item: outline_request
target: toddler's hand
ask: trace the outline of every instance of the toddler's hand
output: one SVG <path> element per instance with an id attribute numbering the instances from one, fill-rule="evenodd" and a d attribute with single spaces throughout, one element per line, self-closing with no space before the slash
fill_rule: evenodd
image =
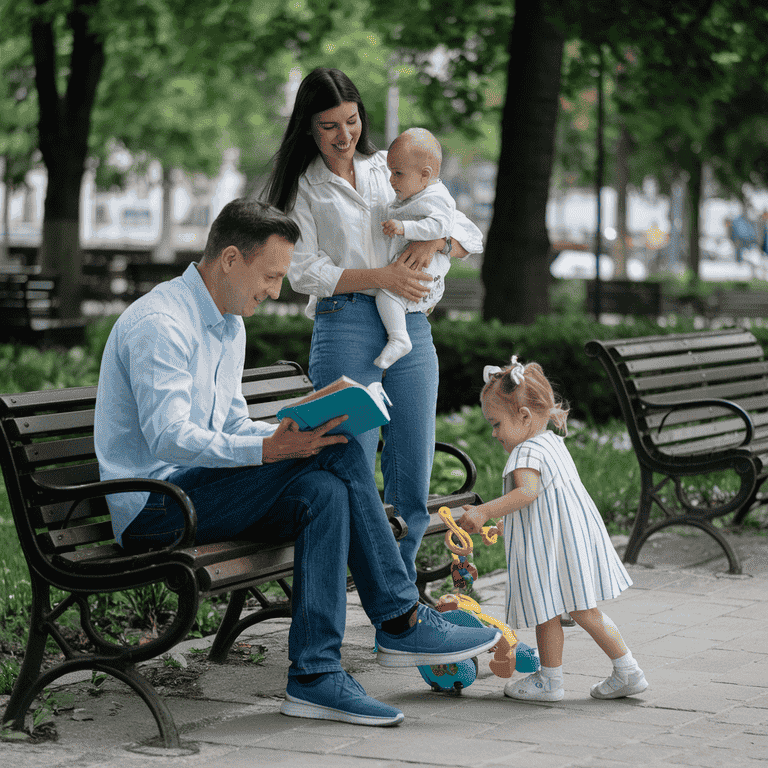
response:
<path id="1" fill-rule="evenodd" d="M 461 528 L 471 534 L 481 533 L 482 529 L 488 519 L 479 508 L 471 505 L 464 505 L 465 514 L 460 518 L 458 522 Z"/>
<path id="2" fill-rule="evenodd" d="M 388 220 L 382 224 L 384 234 L 393 237 L 396 235 L 404 235 L 404 227 L 401 221 L 395 220 Z"/>

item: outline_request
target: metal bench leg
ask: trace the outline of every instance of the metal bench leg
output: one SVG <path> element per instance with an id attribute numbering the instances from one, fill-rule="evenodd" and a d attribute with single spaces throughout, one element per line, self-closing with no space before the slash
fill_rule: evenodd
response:
<path id="1" fill-rule="evenodd" d="M 639 552 L 647 536 L 644 535 L 650 515 L 652 503 L 652 494 L 653 472 L 640 465 L 641 485 L 640 500 L 638 510 L 623 558 L 624 563 L 636 564 Z"/>
<path id="2" fill-rule="evenodd" d="M 178 730 L 166 704 L 147 680 L 138 673 L 134 665 L 114 665 L 109 659 L 88 657 L 83 657 L 69 660 L 57 665 L 43 674 L 28 688 L 23 688 L 18 685 L 14 688 L 14 696 L 18 691 L 17 711 L 13 726 L 18 730 L 22 730 L 26 713 L 37 695 L 57 679 L 73 672 L 92 669 L 111 675 L 125 683 L 135 691 L 147 705 L 155 719 L 165 748 L 180 748 L 181 744 Z M 7 712 L 12 708 L 9 701 Z"/>
<path id="3" fill-rule="evenodd" d="M 263 607 L 259 610 L 241 619 L 241 614 L 250 589 L 244 588 L 231 593 L 227 609 L 215 637 L 208 655 L 208 659 L 216 663 L 225 663 L 229 652 L 237 637 L 247 628 L 263 621 L 275 618 L 291 618 L 291 605 L 271 605 L 262 603 Z M 278 581 L 286 595 L 290 598 L 290 589 L 283 579 Z"/>

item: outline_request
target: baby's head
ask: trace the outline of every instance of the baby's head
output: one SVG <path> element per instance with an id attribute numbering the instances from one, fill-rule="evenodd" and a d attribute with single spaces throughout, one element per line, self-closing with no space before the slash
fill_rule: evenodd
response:
<path id="1" fill-rule="evenodd" d="M 484 411 L 488 410 L 487 406 L 491 405 L 494 411 L 506 413 L 511 419 L 516 419 L 522 408 L 527 408 L 534 417 L 544 420 L 544 425 L 551 421 L 558 430 L 567 435 L 568 405 L 561 399 L 556 398 L 554 391 L 541 366 L 534 362 L 523 365 L 513 356 L 509 365 L 504 369 L 487 366 L 484 372 L 485 385 L 480 396 Z"/>
<path id="2" fill-rule="evenodd" d="M 391 173 L 390 182 L 399 200 L 404 200 L 423 190 L 430 184 L 438 180 L 442 158 L 442 152 L 440 144 L 430 131 L 420 128 L 411 128 L 400 134 L 391 144 L 388 152 L 387 163 Z"/>

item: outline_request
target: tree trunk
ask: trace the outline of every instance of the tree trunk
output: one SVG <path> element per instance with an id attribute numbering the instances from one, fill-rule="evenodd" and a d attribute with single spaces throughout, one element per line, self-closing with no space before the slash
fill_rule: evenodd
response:
<path id="1" fill-rule="evenodd" d="M 39 100 L 39 145 L 47 171 L 47 184 L 39 261 L 45 270 L 58 275 L 59 314 L 64 318 L 79 317 L 82 282 L 82 260 L 79 244 L 80 190 L 87 155 L 92 107 L 104 64 L 103 42 L 91 32 L 89 16 L 100 0 L 74 0 L 66 20 L 72 31 L 72 47 L 66 93 L 62 98 L 57 90 L 56 47 L 53 22 L 45 18 L 49 0 L 35 0 L 35 5 L 42 10 L 31 25 L 32 47 L 35 64 L 35 79 Z"/>
<path id="2" fill-rule="evenodd" d="M 10 254 L 10 218 L 9 214 L 10 204 L 10 198 L 13 192 L 13 188 L 9 179 L 9 174 L 6 173 L 8 161 L 6 158 L 4 169 L 4 191 L 2 217 L 3 235 L 0 244 L 0 264 L 4 264 L 8 263 Z"/>
<path id="3" fill-rule="evenodd" d="M 173 170 L 163 165 L 162 174 L 162 207 L 161 230 L 159 242 L 155 250 L 154 261 L 160 263 L 172 263 L 175 259 L 175 250 L 173 246 L 172 233 L 173 224 L 172 215 Z"/>
<path id="4" fill-rule="evenodd" d="M 622 124 L 616 150 L 616 176 L 617 198 L 617 237 L 614 257 L 616 264 L 615 277 L 622 278 L 627 278 L 627 265 L 629 253 L 628 245 L 629 237 L 627 229 L 628 189 L 628 162 L 630 142 L 630 137 L 626 127 Z"/>
<path id="5" fill-rule="evenodd" d="M 507 77 L 507 95 L 502 117 L 501 146 L 497 175 L 494 211 L 488 235 L 481 274 L 485 289 L 483 319 L 497 318 L 504 323 L 533 323 L 536 316 L 549 312 L 549 239 L 546 228 L 546 209 L 553 160 L 564 42 L 562 34 L 546 17 L 546 2 L 541 0 L 517 3 L 513 27 L 510 35 Z"/>
<path id="6" fill-rule="evenodd" d="M 688 185 L 690 206 L 689 253 L 688 267 L 691 272 L 691 279 L 694 284 L 698 282 L 700 269 L 700 215 L 703 178 L 703 165 L 700 155 L 694 155 L 690 169 L 690 176 Z"/>

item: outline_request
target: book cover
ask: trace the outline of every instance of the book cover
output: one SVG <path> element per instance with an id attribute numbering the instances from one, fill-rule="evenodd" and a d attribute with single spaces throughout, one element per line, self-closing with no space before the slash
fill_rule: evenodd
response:
<path id="1" fill-rule="evenodd" d="M 293 419 L 302 430 L 312 429 L 340 415 L 347 415 L 349 419 L 327 433 L 354 435 L 382 426 L 391 420 L 385 403 L 392 404 L 381 383 L 375 382 L 365 387 L 345 375 L 331 384 L 311 394 L 299 402 L 280 410 L 277 414 L 279 421 L 287 417 Z"/>

